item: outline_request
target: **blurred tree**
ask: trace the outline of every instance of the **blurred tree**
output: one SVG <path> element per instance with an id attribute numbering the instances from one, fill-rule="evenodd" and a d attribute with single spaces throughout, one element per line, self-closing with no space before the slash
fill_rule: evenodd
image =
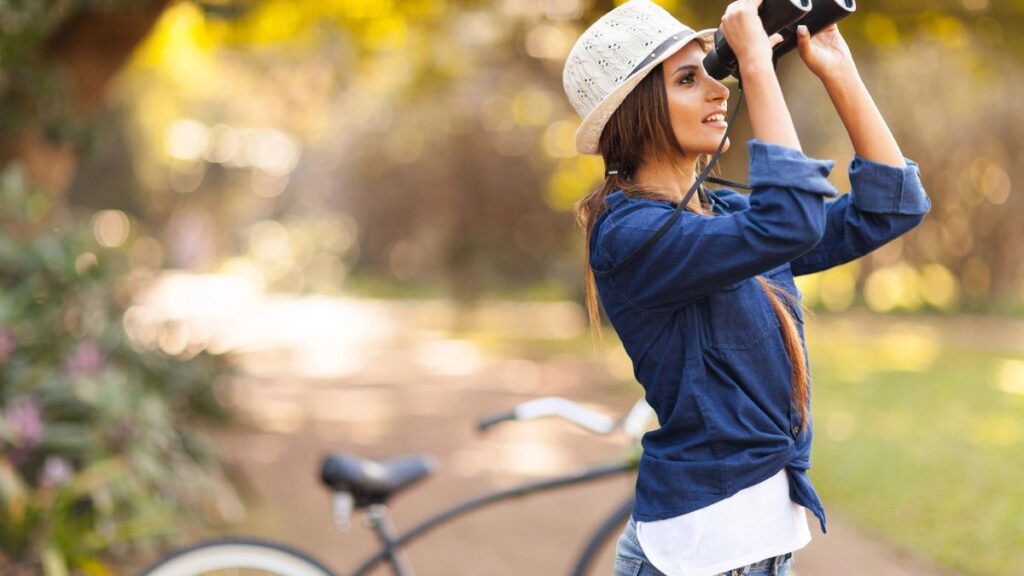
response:
<path id="1" fill-rule="evenodd" d="M 291 213 L 351 213 L 361 228 L 351 256 L 357 273 L 382 274 L 408 284 L 446 283 L 462 297 L 551 277 L 578 292 L 579 241 L 568 215 L 573 200 L 597 182 L 601 161 L 573 155 L 570 137 L 578 120 L 561 93 L 560 72 L 567 51 L 584 27 L 619 2 L 571 0 L 476 2 L 333 0 L 319 2 L 221 0 L 198 3 L 133 0 L 59 3 L 52 0 L 27 8 L 1 7 L 0 88 L 7 122 L 17 118 L 35 129 L 11 131 L 0 160 L 21 156 L 32 179 L 63 190 L 77 158 L 74 147 L 26 145 L 50 133 L 58 143 L 85 130 L 83 120 L 101 99 L 102 87 L 163 9 L 165 18 L 136 55 L 132 75 L 154 86 L 134 87 L 134 120 L 150 138 L 140 146 L 126 139 L 122 151 L 137 163 L 138 185 L 113 183 L 108 169 L 98 173 L 109 186 L 86 184 L 78 200 L 119 204 L 161 229 L 188 212 L 222 225 L 226 237 L 214 243 L 221 256 L 246 250 L 245 225 Z M 1020 200 L 1008 192 L 1021 177 L 1020 114 L 1009 97 L 1019 82 L 1024 41 L 1011 32 L 1024 23 L 1023 3 L 985 0 L 898 0 L 879 7 L 864 6 L 840 24 L 862 71 L 907 155 L 918 161 L 937 208 L 922 228 L 856 272 L 859 289 L 895 255 L 914 265 L 918 285 L 944 284 L 947 270 L 956 284 L 917 301 L 940 310 L 958 306 L 1007 308 L 1019 303 L 1024 270 L 1010 247 L 1020 240 Z M 236 124 L 275 127 L 295 136 L 305 150 L 293 172 L 278 176 L 201 157 L 166 158 L 164 136 L 192 118 L 211 142 Z M 802 71 L 794 53 L 780 67 L 789 102 L 801 102 L 798 127 L 810 149 L 835 158 L 851 153 L 830 106 Z M 698 27 L 715 25 L 727 3 L 661 1 L 683 21 Z M 723 173 L 741 178 L 746 165 L 742 145 L 721 161 Z M 257 200 L 241 198 L 238 178 L 251 179 Z M 87 42 L 113 25 L 119 22 L 113 42 Z M 200 186 L 219 193 L 184 196 Z M 742 120 L 733 143 L 746 139 Z M 7 113 L 13 102 L 29 113 Z M 45 72 L 70 67 L 73 73 Z"/>
<path id="2" fill-rule="evenodd" d="M 81 0 L 70 2 L 48 1 L 5 3 L 0 9 L 0 157 L 0 167 L 16 157 L 22 162 L 31 185 L 47 190 L 57 202 L 67 188 L 76 165 L 78 151 L 75 144 L 103 102 L 106 85 L 146 35 L 169 0 L 118 0 L 103 2 Z"/>

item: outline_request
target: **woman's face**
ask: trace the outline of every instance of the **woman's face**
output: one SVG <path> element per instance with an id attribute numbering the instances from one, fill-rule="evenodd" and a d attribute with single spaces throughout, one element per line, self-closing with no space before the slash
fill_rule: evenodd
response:
<path id="1" fill-rule="evenodd" d="M 695 156 L 700 153 L 713 154 L 718 148 L 726 129 L 725 118 L 704 122 L 708 116 L 718 112 L 724 112 L 729 94 L 728 88 L 707 74 L 702 63 L 705 53 L 697 40 L 686 45 L 662 63 L 670 118 L 673 132 L 681 147 L 688 156 Z M 728 150 L 730 143 L 727 139 L 722 151 Z"/>

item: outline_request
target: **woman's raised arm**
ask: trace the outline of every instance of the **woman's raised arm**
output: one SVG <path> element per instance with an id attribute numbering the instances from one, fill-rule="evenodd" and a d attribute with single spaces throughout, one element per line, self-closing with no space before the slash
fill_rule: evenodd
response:
<path id="1" fill-rule="evenodd" d="M 798 35 L 798 46 L 805 63 L 823 82 L 850 136 L 856 152 L 849 168 L 851 192 L 826 203 L 826 230 L 821 242 L 815 248 L 791 261 L 793 275 L 808 274 L 828 269 L 863 256 L 919 225 L 931 208 L 931 203 L 921 182 L 919 166 L 914 161 L 904 157 L 860 77 L 849 51 L 836 26 L 832 25 L 808 40 L 806 33 Z"/>
<path id="2" fill-rule="evenodd" d="M 906 167 L 903 154 L 866 87 L 853 60 L 852 55 L 835 23 L 809 38 L 803 25 L 798 28 L 798 50 L 807 67 L 821 80 L 847 131 L 857 155 L 865 159 L 902 168 Z"/>

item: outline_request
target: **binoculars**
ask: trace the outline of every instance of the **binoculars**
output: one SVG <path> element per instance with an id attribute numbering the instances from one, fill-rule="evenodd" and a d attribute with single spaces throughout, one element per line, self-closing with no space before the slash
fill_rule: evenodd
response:
<path id="1" fill-rule="evenodd" d="M 813 35 L 855 11 L 855 0 L 764 0 L 758 9 L 758 15 L 768 36 L 779 32 L 784 40 L 773 48 L 773 63 L 777 63 L 780 58 L 797 46 L 797 26 L 801 24 L 807 26 L 809 33 Z M 716 30 L 713 48 L 704 59 L 703 64 L 708 74 L 717 80 L 721 80 L 731 75 L 739 78 L 738 63 L 735 54 L 727 42 L 721 30 Z"/>

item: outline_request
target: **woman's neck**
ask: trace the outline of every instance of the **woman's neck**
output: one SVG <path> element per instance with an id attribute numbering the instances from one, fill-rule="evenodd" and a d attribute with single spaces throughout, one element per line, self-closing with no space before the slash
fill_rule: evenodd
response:
<path id="1" fill-rule="evenodd" d="M 678 204 L 683 198 L 695 181 L 695 161 L 687 161 L 676 164 L 671 164 L 652 162 L 645 163 L 635 171 L 633 180 L 635 184 L 656 192 L 666 200 Z M 700 200 L 697 195 L 692 195 L 690 201 L 691 207 L 700 209 Z"/>

